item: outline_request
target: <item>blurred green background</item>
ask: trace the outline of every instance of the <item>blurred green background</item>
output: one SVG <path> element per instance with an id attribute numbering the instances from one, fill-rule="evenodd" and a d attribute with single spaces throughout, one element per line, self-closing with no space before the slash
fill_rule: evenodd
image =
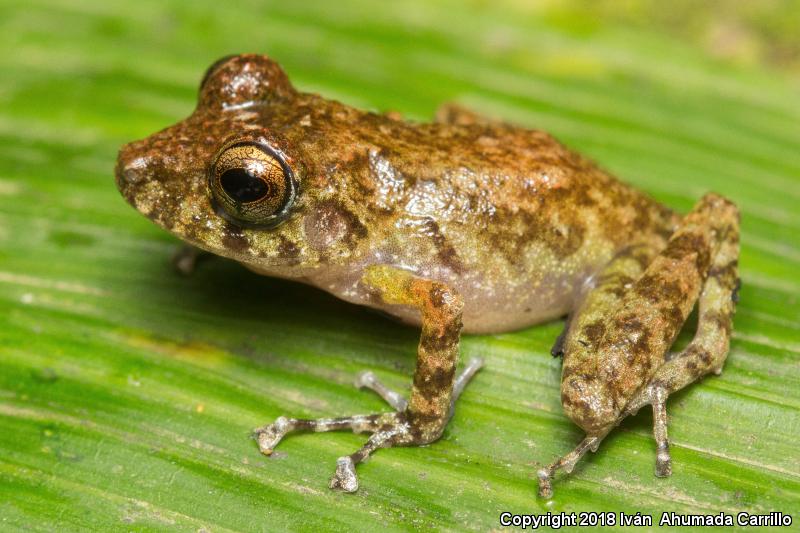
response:
<path id="1" fill-rule="evenodd" d="M 155 530 L 204 531 L 422 529 L 486 530 L 499 527 L 499 512 L 615 511 L 659 513 L 794 512 L 797 523 L 800 497 L 800 280 L 800 126 L 800 5 L 796 2 L 656 1 L 478 2 L 218 2 L 4 0 L 0 2 L 0 269 L 0 530 Z M 221 55 L 246 51 L 268 53 L 284 66 L 296 86 L 369 109 L 394 110 L 425 121 L 443 101 L 456 100 L 479 111 L 548 131 L 677 210 L 685 211 L 708 189 L 731 197 L 742 208 L 742 292 L 730 357 L 722 376 L 708 378 L 669 400 L 674 475 L 656 480 L 649 412 L 628 420 L 568 477 L 558 479 L 551 502 L 537 500 L 535 470 L 572 447 L 581 434 L 562 413 L 558 395 L 559 363 L 547 353 L 563 324 L 559 321 L 511 334 L 464 338 L 462 357 L 485 356 L 487 367 L 467 390 L 443 439 L 430 447 L 384 450 L 359 469 L 362 490 L 351 496 L 326 489 L 337 456 L 352 452 L 366 437 L 341 433 L 288 438 L 273 458 L 260 457 L 249 431 L 281 414 L 324 416 L 385 409 L 380 400 L 351 386 L 354 373 L 369 367 L 396 389 L 409 387 L 418 332 L 303 286 L 256 276 L 225 260 L 207 261 L 191 279 L 175 275 L 168 261 L 178 242 L 126 205 L 112 183 L 117 148 L 190 114 L 204 68 Z"/>

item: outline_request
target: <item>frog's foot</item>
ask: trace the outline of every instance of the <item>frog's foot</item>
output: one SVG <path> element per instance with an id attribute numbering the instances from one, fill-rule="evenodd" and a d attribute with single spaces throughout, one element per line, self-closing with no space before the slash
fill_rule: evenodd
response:
<path id="1" fill-rule="evenodd" d="M 358 488 L 355 466 L 364 461 L 377 449 L 395 446 L 409 446 L 426 444 L 434 440 L 423 425 L 414 421 L 418 418 L 408 409 L 408 403 L 402 395 L 387 388 L 372 372 L 366 371 L 359 374 L 355 382 L 356 387 L 372 389 L 393 408 L 396 412 L 368 415 L 359 415 L 341 418 L 299 419 L 280 417 L 272 424 L 259 428 L 255 432 L 260 451 L 266 455 L 271 455 L 274 449 L 284 436 L 292 432 L 323 432 L 341 430 L 350 430 L 356 433 L 368 432 L 372 434 L 365 445 L 353 454 L 338 458 L 336 470 L 330 482 L 330 488 L 354 493 Z M 484 364 L 482 358 L 473 358 L 455 380 L 450 408 L 447 419 L 452 416 L 456 401 L 470 380 Z"/>
<path id="2" fill-rule="evenodd" d="M 629 406 L 612 426 L 595 435 L 588 435 L 570 452 L 538 472 L 539 484 L 539 496 L 545 498 L 552 498 L 552 480 L 557 470 L 562 470 L 568 474 L 571 473 L 578 461 L 589 451 L 596 452 L 604 437 L 617 425 L 630 415 L 635 415 L 639 408 L 647 404 L 651 404 L 653 408 L 653 432 L 657 447 L 657 455 L 655 475 L 659 477 L 666 477 L 671 475 L 671 460 L 667 435 L 667 421 L 666 406 L 667 391 L 656 383 L 645 388 Z"/>
<path id="3" fill-rule="evenodd" d="M 256 436 L 260 451 L 266 455 L 271 455 L 275 447 L 287 433 L 303 431 L 322 432 L 341 430 L 350 430 L 355 433 L 368 432 L 372 433 L 366 444 L 355 453 L 338 459 L 335 473 L 330 482 L 330 488 L 342 490 L 346 492 L 355 492 L 358 488 L 358 481 L 355 470 L 355 465 L 367 459 L 372 452 L 382 447 L 414 444 L 414 433 L 405 413 L 392 412 L 372 415 L 359 415 L 348 417 L 310 420 L 279 417 L 274 423 L 256 430 Z"/>
<path id="4" fill-rule="evenodd" d="M 174 254 L 171 261 L 174 267 L 179 274 L 186 276 L 193 274 L 197 264 L 201 258 L 212 255 L 211 254 L 191 245 L 182 245 Z"/>
<path id="5" fill-rule="evenodd" d="M 539 489 L 538 493 L 540 497 L 548 499 L 552 497 L 552 480 L 555 474 L 559 470 L 564 470 L 567 474 L 571 473 L 575 466 L 584 455 L 590 450 L 596 452 L 600 443 L 607 433 L 592 436 L 587 435 L 572 451 L 558 459 L 545 468 L 539 470 L 537 474 L 539 481 Z"/>
<path id="6" fill-rule="evenodd" d="M 639 408 L 647 404 L 652 404 L 653 408 L 654 437 L 657 445 L 657 457 L 655 473 L 657 477 L 666 477 L 671 475 L 671 461 L 667 436 L 666 390 L 656 385 L 652 385 L 645 388 L 629 406 L 612 426 L 595 435 L 588 435 L 570 452 L 538 472 L 539 484 L 539 496 L 545 498 L 552 498 L 552 480 L 556 472 L 561 469 L 569 475 L 579 460 L 589 451 L 596 452 L 604 437 L 617 425 L 630 415 L 635 415 Z"/>

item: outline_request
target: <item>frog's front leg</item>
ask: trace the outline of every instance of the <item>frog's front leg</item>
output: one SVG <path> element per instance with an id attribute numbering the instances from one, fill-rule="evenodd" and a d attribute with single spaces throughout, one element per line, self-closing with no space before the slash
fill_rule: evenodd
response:
<path id="1" fill-rule="evenodd" d="M 631 248 L 613 260 L 601 275 L 597 287 L 588 295 L 571 324 L 565 341 L 562 377 L 562 403 L 568 416 L 586 431 L 586 437 L 574 450 L 539 472 L 540 496 L 550 497 L 552 476 L 560 469 L 570 471 L 586 451 L 595 450 L 607 433 L 625 418 L 647 404 L 653 405 L 655 439 L 657 443 L 656 476 L 666 476 L 671 472 L 666 426 L 666 401 L 668 396 L 710 372 L 720 372 L 727 353 L 737 284 L 738 234 L 738 211 L 731 202 L 711 194 L 704 197 L 684 219 L 663 250 L 650 262 L 647 257 L 659 247 Z M 697 335 L 684 351 L 672 357 L 666 355 L 698 298 L 700 311 Z"/>
<path id="2" fill-rule="evenodd" d="M 413 306 L 420 311 L 422 328 L 415 373 L 410 398 L 407 403 L 400 395 L 387 389 L 370 373 L 361 373 L 356 381 L 356 386 L 372 388 L 394 408 L 395 412 L 339 418 L 311 420 L 279 418 L 272 424 L 255 431 L 261 452 L 269 455 L 281 439 L 289 432 L 347 430 L 372 433 L 366 444 L 353 454 L 338 459 L 336 471 L 330 483 L 330 488 L 353 492 L 359 488 L 354 466 L 365 460 L 377 449 L 394 446 L 409 446 L 429 444 L 439 438 L 453 413 L 454 403 L 468 381 L 480 368 L 482 360 L 473 359 L 457 379 L 455 373 L 458 355 L 463 304 L 460 296 L 445 284 L 418 277 L 409 272 L 388 266 L 373 266 L 368 268 L 362 280 L 370 288 L 387 304 Z"/>
<path id="3" fill-rule="evenodd" d="M 171 261 L 173 266 L 178 273 L 185 276 L 189 276 L 193 274 L 196 267 L 200 260 L 206 257 L 213 255 L 192 245 L 184 244 L 173 254 Z"/>

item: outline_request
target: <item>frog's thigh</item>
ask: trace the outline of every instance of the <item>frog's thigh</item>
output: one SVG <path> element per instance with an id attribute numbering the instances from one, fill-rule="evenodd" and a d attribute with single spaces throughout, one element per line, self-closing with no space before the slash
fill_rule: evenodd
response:
<path id="1" fill-rule="evenodd" d="M 569 470 L 587 449 L 595 448 L 606 434 L 635 408 L 652 402 L 654 409 L 654 432 L 659 448 L 657 473 L 667 476 L 669 462 L 666 441 L 666 420 L 665 401 L 669 393 L 695 380 L 710 370 L 720 368 L 727 350 L 738 250 L 738 212 L 733 204 L 716 195 L 707 195 L 699 202 L 670 239 L 665 249 L 655 257 L 640 276 L 635 277 L 636 265 L 622 257 L 612 262 L 600 278 L 600 284 L 588 297 L 571 324 L 564 346 L 564 367 L 562 377 L 562 401 L 566 414 L 587 431 L 587 438 L 575 450 L 540 473 L 540 493 L 549 494 L 549 480 L 560 467 Z M 665 356 L 702 290 L 701 322 L 696 339 L 682 354 L 665 362 Z"/>
<path id="2" fill-rule="evenodd" d="M 357 386 L 370 388 L 383 397 L 396 411 L 387 413 L 315 420 L 280 417 L 273 423 L 255 431 L 262 452 L 268 455 L 286 434 L 296 431 L 312 431 L 316 432 L 349 429 L 355 432 L 372 432 L 366 444 L 353 454 L 338 459 L 336 471 L 330 483 L 330 487 L 353 493 L 359 487 L 354 466 L 363 461 L 379 448 L 427 444 L 439 438 L 452 413 L 454 402 L 468 381 L 480 367 L 482 362 L 476 359 L 469 363 L 461 376 L 455 379 L 463 304 L 460 296 L 443 284 L 417 277 L 409 272 L 386 266 L 375 266 L 368 269 L 362 281 L 386 303 L 394 305 L 406 305 L 418 308 L 421 314 L 422 332 L 418 352 L 417 365 L 410 399 L 407 403 L 400 395 L 387 389 L 370 373 L 361 373 L 355 382 Z"/>
<path id="3" fill-rule="evenodd" d="M 605 330 L 604 324 L 613 313 L 625 294 L 641 276 L 645 269 L 664 246 L 665 241 L 657 240 L 653 242 L 643 242 L 632 245 L 619 252 L 596 276 L 592 289 L 586 294 L 577 310 L 572 313 L 564 330 L 551 351 L 555 355 L 566 355 L 564 362 L 566 368 L 562 372 L 562 377 L 570 375 L 575 367 L 594 365 L 595 350 Z M 562 400 L 568 401 L 569 397 Z"/>

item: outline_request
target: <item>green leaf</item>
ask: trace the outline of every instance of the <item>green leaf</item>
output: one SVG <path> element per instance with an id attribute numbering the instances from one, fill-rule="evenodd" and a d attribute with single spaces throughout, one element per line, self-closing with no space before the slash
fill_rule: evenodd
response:
<path id="1" fill-rule="evenodd" d="M 38 0 L 0 5 L 0 259 L 0 530 L 243 530 L 492 529 L 502 511 L 520 513 L 614 511 L 660 513 L 797 512 L 800 499 L 800 362 L 800 157 L 800 104 L 796 80 L 777 72 L 710 59 L 706 51 L 662 31 L 547 8 L 527 9 L 521 3 L 411 2 L 380 4 L 365 1 L 255 3 Z M 453 99 L 483 112 L 546 130 L 672 207 L 684 211 L 709 189 L 731 197 L 742 210 L 742 289 L 731 352 L 722 376 L 703 379 L 668 402 L 675 474 L 669 479 L 655 479 L 649 412 L 628 420 L 568 477 L 558 477 L 550 504 L 536 498 L 536 469 L 574 446 L 581 433 L 563 414 L 559 402 L 559 363 L 547 353 L 562 324 L 558 321 L 515 333 L 464 338 L 462 356 L 485 356 L 487 364 L 465 393 L 443 439 L 429 447 L 383 450 L 359 469 L 362 489 L 353 496 L 327 490 L 336 457 L 352 452 L 365 438 L 349 434 L 302 435 L 286 439 L 272 459 L 260 456 L 250 431 L 280 415 L 330 416 L 386 409 L 377 398 L 350 385 L 358 370 L 373 369 L 394 388 L 409 387 L 418 332 L 304 286 L 257 276 L 228 261 L 207 261 L 191 279 L 177 276 L 168 261 L 178 242 L 126 205 L 112 183 L 117 147 L 184 118 L 193 108 L 197 84 L 206 66 L 219 56 L 238 51 L 267 52 L 282 63 L 297 86 L 367 108 L 398 110 L 415 119 L 429 119 L 438 104 Z"/>

